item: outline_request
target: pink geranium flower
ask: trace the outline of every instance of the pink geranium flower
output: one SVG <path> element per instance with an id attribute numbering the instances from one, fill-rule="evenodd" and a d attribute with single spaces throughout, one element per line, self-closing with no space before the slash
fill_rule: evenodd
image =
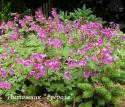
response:
<path id="1" fill-rule="evenodd" d="M 11 87 L 11 83 L 7 82 L 0 82 L 0 88 L 5 89 L 10 89 Z"/>
<path id="2" fill-rule="evenodd" d="M 92 59 L 94 62 L 98 62 L 99 61 L 96 55 L 94 55 L 93 54 Z"/>
<path id="3" fill-rule="evenodd" d="M 14 75 L 14 70 L 9 70 L 9 74 L 12 75 Z"/>
<path id="4" fill-rule="evenodd" d="M 65 71 L 64 74 L 64 79 L 69 80 L 70 79 L 70 75 L 69 71 Z"/>
<path id="5" fill-rule="evenodd" d="M 79 64 L 84 68 L 86 65 L 86 61 L 82 60 L 80 60 Z"/>
<path id="6" fill-rule="evenodd" d="M 90 77 L 90 73 L 87 71 L 85 71 L 84 74 L 84 78 L 87 79 Z"/>

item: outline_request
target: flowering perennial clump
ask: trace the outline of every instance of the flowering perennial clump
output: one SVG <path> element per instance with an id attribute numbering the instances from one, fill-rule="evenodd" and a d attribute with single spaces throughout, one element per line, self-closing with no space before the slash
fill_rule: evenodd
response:
<path id="1" fill-rule="evenodd" d="M 59 71 L 63 66 L 61 67 L 62 60 L 60 60 L 63 55 L 67 61 L 67 63 L 65 63 L 65 67 L 70 71 L 71 67 L 76 69 L 80 67 L 82 67 L 84 74 L 90 74 L 87 72 L 91 72 L 91 69 L 88 71 L 84 71 L 84 69 L 91 68 L 89 62 L 91 60 L 96 65 L 94 69 L 98 67 L 99 67 L 100 64 L 111 64 L 114 60 L 112 51 L 113 47 L 112 42 L 115 38 L 117 38 L 116 30 L 115 29 L 107 28 L 103 27 L 100 23 L 97 23 L 89 22 L 83 25 L 80 21 L 81 19 L 72 23 L 71 21 L 70 21 L 65 24 L 62 23 L 58 16 L 58 15 L 54 9 L 52 12 L 52 17 L 51 17 L 47 20 L 44 16 L 41 11 L 37 11 L 34 19 L 32 16 L 26 16 L 22 19 L 19 19 L 19 24 L 15 21 L 9 21 L 5 24 L 4 22 L 2 23 L 0 28 L 3 33 L 1 37 L 2 45 L 1 43 L 1 48 L 4 48 L 1 52 L 1 61 L 3 60 L 7 60 L 8 58 L 6 57 L 16 57 L 13 60 L 12 64 L 10 64 L 10 68 L 13 64 L 15 61 L 16 63 L 25 66 L 23 67 L 29 66 L 33 66 L 33 71 L 29 71 L 30 75 L 34 71 L 40 70 L 38 71 L 42 72 L 41 75 L 45 73 L 44 69 L 51 69 L 57 71 Z M 36 35 L 36 40 L 37 38 L 41 45 L 43 45 L 44 51 L 41 51 L 40 54 L 31 51 L 31 52 L 25 54 L 29 54 L 27 58 L 23 58 L 15 55 L 13 54 L 17 51 L 16 50 L 14 46 L 9 46 L 13 41 L 16 42 L 26 38 L 21 38 L 23 32 L 20 32 L 21 29 L 30 34 Z M 52 57 L 50 57 L 52 52 L 58 52 Z M 13 73 L 14 68 L 8 72 L 12 75 Z M 1 71 L 2 76 L 6 74 L 6 73 Z M 123 41 L 124 36 L 120 37 Z M 58 51 L 61 51 L 59 55 Z M 65 73 L 69 75 L 67 71 Z M 48 52 L 50 52 L 49 55 L 48 54 L 47 56 Z M 58 50 L 58 48 L 62 49 Z M 64 55 L 67 54 L 66 56 Z"/>
<path id="2" fill-rule="evenodd" d="M 0 79 L 3 79 L 0 82 L 0 89 L 10 89 L 16 86 L 13 84 L 16 84 L 20 89 L 20 82 L 30 78 L 32 79 L 36 78 L 38 81 L 43 78 L 51 81 L 52 76 L 56 76 L 60 78 L 65 81 L 65 80 L 72 81 L 80 77 L 81 78 L 86 81 L 89 81 L 90 78 L 99 78 L 101 74 L 108 75 L 108 71 L 103 67 L 111 65 L 117 61 L 115 54 L 120 46 L 124 41 L 125 36 L 123 35 L 119 36 L 118 34 L 119 30 L 114 28 L 108 28 L 97 22 L 92 22 L 82 23 L 81 18 L 75 21 L 68 21 L 64 24 L 59 18 L 57 13 L 54 8 L 52 11 L 52 16 L 47 19 L 45 17 L 40 10 L 36 11 L 35 17 L 31 16 L 26 16 L 22 19 L 14 18 L 14 20 L 11 20 L 6 23 L 2 22 L 0 26 L 1 31 L 0 40 Z"/>

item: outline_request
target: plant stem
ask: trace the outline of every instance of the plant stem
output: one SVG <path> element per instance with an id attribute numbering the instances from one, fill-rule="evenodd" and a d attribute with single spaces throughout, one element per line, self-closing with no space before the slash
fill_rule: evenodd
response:
<path id="1" fill-rule="evenodd" d="M 75 96 L 77 95 L 74 96 L 73 107 L 75 107 L 75 99 L 76 101 Z"/>

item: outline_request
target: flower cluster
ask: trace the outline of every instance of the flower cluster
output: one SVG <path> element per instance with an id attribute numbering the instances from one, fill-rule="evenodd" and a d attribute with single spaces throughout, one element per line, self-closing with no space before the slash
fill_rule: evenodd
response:
<path id="1" fill-rule="evenodd" d="M 11 88 L 11 84 L 8 82 L 0 82 L 0 89 L 10 89 Z"/>

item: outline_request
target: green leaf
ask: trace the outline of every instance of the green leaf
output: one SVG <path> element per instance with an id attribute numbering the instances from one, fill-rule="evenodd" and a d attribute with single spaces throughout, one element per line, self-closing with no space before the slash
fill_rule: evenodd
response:
<path id="1" fill-rule="evenodd" d="M 125 89 L 124 89 L 120 87 L 114 87 L 116 88 L 112 90 L 112 95 L 117 97 L 121 96 L 125 96 Z"/>
<path id="2" fill-rule="evenodd" d="M 92 101 L 87 101 L 89 102 L 82 103 L 77 106 L 79 107 L 92 107 Z"/>
<path id="3" fill-rule="evenodd" d="M 106 102 L 106 101 L 102 99 L 98 99 L 98 105 L 100 106 L 104 106 Z"/>
<path id="4" fill-rule="evenodd" d="M 75 100 L 75 101 L 79 103 L 82 102 L 82 95 L 81 97 L 80 95 L 76 97 Z"/>
<path id="5" fill-rule="evenodd" d="M 113 84 L 111 80 L 107 77 L 103 77 L 102 80 L 102 82 L 106 87 L 111 88 Z"/>
<path id="6" fill-rule="evenodd" d="M 93 92 L 90 90 L 86 90 L 85 92 L 84 90 L 82 97 L 85 98 L 89 98 L 93 96 Z"/>
<path id="7" fill-rule="evenodd" d="M 51 100 L 52 107 L 53 106 L 58 106 L 59 105 L 59 101 L 57 100 Z"/>
<path id="8" fill-rule="evenodd" d="M 91 84 L 87 83 L 78 83 L 77 87 L 83 90 L 91 90 L 92 88 Z"/>
<path id="9" fill-rule="evenodd" d="M 21 33 L 26 32 L 26 29 L 24 28 L 20 28 L 22 29 L 19 29 L 20 34 Z"/>
<path id="10" fill-rule="evenodd" d="M 0 54 L 3 50 L 4 49 L 0 47 Z"/>
<path id="11" fill-rule="evenodd" d="M 70 56 L 70 50 L 72 50 L 68 47 L 64 47 L 63 50 L 63 56 L 66 57 Z"/>
<path id="12" fill-rule="evenodd" d="M 111 99 L 111 94 L 106 88 L 102 87 L 97 87 L 96 89 L 96 93 L 99 94 L 100 97 L 108 101 L 112 100 Z"/>
<path id="13" fill-rule="evenodd" d="M 121 101 L 120 98 L 114 97 L 112 97 L 111 102 L 111 103 L 115 105 L 116 107 L 121 105 Z"/>
<path id="14" fill-rule="evenodd" d="M 67 105 L 67 104 L 63 107 L 73 107 L 71 105 Z"/>

